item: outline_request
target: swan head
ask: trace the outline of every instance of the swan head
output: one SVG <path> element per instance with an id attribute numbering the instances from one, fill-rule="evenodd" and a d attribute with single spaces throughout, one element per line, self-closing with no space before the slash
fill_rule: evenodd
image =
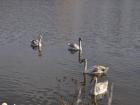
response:
<path id="1" fill-rule="evenodd" d="M 82 41 L 81 37 L 79 37 L 79 41 Z"/>
<path id="2" fill-rule="evenodd" d="M 94 80 L 97 81 L 97 77 L 95 75 Z"/>

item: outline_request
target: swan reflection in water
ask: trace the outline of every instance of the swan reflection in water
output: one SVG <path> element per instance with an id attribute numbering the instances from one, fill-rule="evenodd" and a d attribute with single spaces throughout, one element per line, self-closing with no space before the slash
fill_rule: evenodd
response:
<path id="1" fill-rule="evenodd" d="M 104 94 L 95 95 L 91 95 L 91 104 L 94 105 L 98 105 L 98 102 L 106 98 L 107 99 L 106 102 L 108 102 L 104 105 L 112 105 L 113 89 L 114 85 L 113 86 L 113 82 L 110 87 L 110 89 L 108 88 L 107 92 L 103 93 Z"/>
<path id="2" fill-rule="evenodd" d="M 38 56 L 42 56 L 42 48 L 36 47 L 31 46 L 33 50 L 38 52 Z"/>
<path id="3" fill-rule="evenodd" d="M 111 86 L 111 91 L 109 95 L 109 88 L 107 92 L 102 92 L 104 93 L 96 95 L 92 94 L 88 94 L 90 93 L 89 85 L 87 81 L 86 82 L 87 75 L 84 74 L 83 77 L 84 77 L 82 83 L 82 84 L 77 85 L 76 90 L 74 94 L 66 97 L 64 96 L 60 96 L 59 100 L 60 104 L 61 105 L 101 105 L 99 104 L 103 102 L 104 104 L 105 105 L 111 105 L 112 101 L 112 88 Z M 95 85 L 91 85 L 91 89 L 93 87 L 95 87 Z M 98 83 L 96 85 L 99 83 L 101 82 L 96 82 Z"/>
<path id="4" fill-rule="evenodd" d="M 60 99 L 61 105 L 82 105 L 83 101 L 82 103 L 83 99 L 82 101 L 82 90 L 83 92 L 82 88 L 84 87 L 79 87 L 78 90 L 78 94 L 76 91 L 75 94 L 73 97 L 72 101 L 71 102 L 65 101 L 64 97 L 62 96 L 60 96 Z"/>
<path id="5" fill-rule="evenodd" d="M 94 75 L 89 82 L 90 82 L 90 89 L 89 93 L 91 97 L 89 98 L 91 98 L 89 102 L 91 102 L 91 105 L 98 105 L 98 102 L 103 101 L 107 101 L 105 102 L 106 104 L 107 105 L 112 105 L 113 88 L 113 82 L 110 87 L 109 84 L 108 80 L 106 80 L 106 76 L 104 75 Z M 83 79 L 82 84 L 85 85 L 86 85 L 87 81 L 87 76 L 88 76 L 90 75 L 83 74 Z M 97 81 L 100 79 L 105 81 L 99 82 L 101 81 Z"/>

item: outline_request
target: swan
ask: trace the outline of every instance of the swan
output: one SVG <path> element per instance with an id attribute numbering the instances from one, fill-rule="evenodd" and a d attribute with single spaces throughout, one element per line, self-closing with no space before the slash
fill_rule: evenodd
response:
<path id="1" fill-rule="evenodd" d="M 82 51 L 82 48 L 81 43 L 82 39 L 80 37 L 79 40 L 79 45 L 75 43 L 68 43 L 69 48 L 68 49 L 68 50 L 73 51 Z"/>
<path id="2" fill-rule="evenodd" d="M 33 47 L 37 47 L 41 48 L 42 46 L 42 35 L 40 35 L 39 34 L 38 39 L 34 40 L 31 41 L 31 46 Z"/>
<path id="3" fill-rule="evenodd" d="M 72 43 L 68 43 L 69 48 L 68 49 L 72 54 L 77 53 L 75 52 L 79 51 L 79 63 L 83 63 L 81 62 L 82 58 L 81 60 L 82 56 L 82 46 L 81 42 L 82 44 L 82 40 L 79 36 L 79 41 L 78 39 L 79 43 L 80 44 Z"/>
<path id="4" fill-rule="evenodd" d="M 91 89 L 91 94 L 95 95 L 93 96 L 101 95 L 106 93 L 108 89 L 108 80 L 103 82 L 97 82 L 97 77 L 95 77 L 95 80 L 94 85 Z"/>
<path id="5" fill-rule="evenodd" d="M 8 105 L 8 104 L 4 102 L 4 103 L 1 104 L 3 105 Z"/>
<path id="6" fill-rule="evenodd" d="M 110 67 L 106 67 L 101 65 L 95 65 L 88 69 L 87 68 L 87 59 L 83 59 L 82 62 L 84 62 L 84 74 L 98 75 L 101 74 L 99 75 L 104 74 L 106 74 L 109 68 Z"/>

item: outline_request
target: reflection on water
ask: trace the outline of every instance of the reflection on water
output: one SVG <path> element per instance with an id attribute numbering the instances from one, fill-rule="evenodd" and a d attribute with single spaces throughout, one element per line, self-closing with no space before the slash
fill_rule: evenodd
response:
<path id="1" fill-rule="evenodd" d="M 71 41 L 75 43 L 80 36 L 83 40 L 83 56 L 89 60 L 89 65 L 94 64 L 102 64 L 110 67 L 107 77 L 107 79 L 115 84 L 115 88 L 113 96 L 113 104 L 132 105 L 136 105 L 139 103 L 140 81 L 139 71 L 140 67 L 139 63 L 140 61 L 140 33 L 139 29 L 140 25 L 139 23 L 140 17 L 139 13 L 140 3 L 138 0 L 100 0 L 29 0 L 13 0 L 15 1 L 7 0 L 0 0 L 0 65 L 0 103 L 6 102 L 10 105 L 16 104 L 17 105 L 27 105 L 31 104 L 44 105 L 57 105 L 58 101 L 59 101 L 58 96 L 70 97 L 75 94 L 75 89 L 77 89 L 76 93 L 79 93 L 77 88 L 79 83 L 83 82 L 82 89 L 82 97 L 88 97 L 81 100 L 84 102 L 90 102 L 89 94 L 90 86 L 88 85 L 91 80 L 91 76 L 84 79 L 82 74 L 83 70 L 83 65 L 79 64 L 77 58 L 79 53 L 71 54 L 67 51 L 67 43 Z M 42 43 L 43 44 L 42 51 L 42 57 L 38 56 L 41 52 L 33 51 L 30 46 L 30 40 L 36 37 L 37 32 L 44 32 Z M 102 101 L 97 104 L 106 105 Z"/>
<path id="2" fill-rule="evenodd" d="M 75 89 L 74 93 L 70 94 L 71 95 L 65 94 L 66 95 L 62 94 L 64 95 L 57 94 L 59 98 L 58 97 L 58 102 L 60 102 L 60 105 L 99 105 L 104 103 L 106 105 L 112 105 L 112 101 L 113 89 L 113 84 L 108 86 L 108 88 L 107 92 L 103 93 L 104 94 L 99 94 L 96 96 L 91 93 L 91 89 L 93 93 L 93 91 L 95 91 L 91 88 L 94 88 L 95 84 L 91 84 L 89 80 L 89 83 L 85 83 L 87 82 L 85 81 L 84 82 L 78 83 L 75 84 L 74 89 Z M 68 81 L 68 79 L 64 77 L 63 76 L 62 81 L 58 80 L 59 82 L 64 83 Z M 88 75 L 83 75 L 83 79 L 86 80 L 88 79 L 87 76 Z M 86 88 L 88 87 L 89 89 Z"/>

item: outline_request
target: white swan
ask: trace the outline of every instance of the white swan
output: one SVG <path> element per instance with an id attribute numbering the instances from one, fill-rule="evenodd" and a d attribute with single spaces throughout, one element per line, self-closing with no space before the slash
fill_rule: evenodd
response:
<path id="1" fill-rule="evenodd" d="M 82 39 L 80 37 L 79 39 L 79 45 L 75 43 L 68 43 L 69 48 L 67 48 L 71 51 L 80 51 L 78 50 L 82 51 L 82 47 L 81 43 Z"/>
<path id="2" fill-rule="evenodd" d="M 98 82 L 97 84 L 97 77 L 95 77 L 95 80 L 94 85 L 91 89 L 91 94 L 93 94 L 95 96 L 105 94 L 108 90 L 108 80 L 103 82 Z"/>
<path id="3" fill-rule="evenodd" d="M 4 102 L 4 103 L 1 104 L 3 105 L 8 105 L 8 104 Z"/>
<path id="4" fill-rule="evenodd" d="M 4 102 L 4 103 L 1 104 L 3 105 L 8 105 L 8 104 Z M 14 105 L 16 105 L 15 103 Z"/>
<path id="5" fill-rule="evenodd" d="M 31 41 L 31 46 L 33 47 L 37 47 L 41 48 L 42 46 L 42 35 L 40 35 L 39 34 L 38 39 L 34 40 Z"/>
<path id="6" fill-rule="evenodd" d="M 84 63 L 84 73 L 86 74 L 97 75 L 102 74 L 106 74 L 109 68 L 110 67 L 107 67 L 99 65 L 95 65 L 88 69 L 87 68 L 87 59 L 83 59 L 82 63 L 83 61 Z"/>

